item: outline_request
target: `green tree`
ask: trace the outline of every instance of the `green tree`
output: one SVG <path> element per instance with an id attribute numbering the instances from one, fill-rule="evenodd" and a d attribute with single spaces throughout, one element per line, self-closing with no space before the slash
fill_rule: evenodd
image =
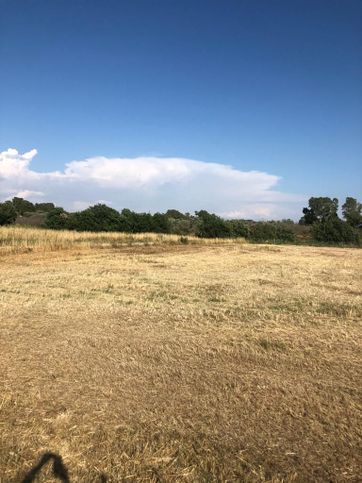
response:
<path id="1" fill-rule="evenodd" d="M 126 208 L 124 208 L 121 212 L 121 230 L 119 231 L 126 232 L 135 233 L 136 231 L 136 227 L 137 223 L 136 218 L 137 214 L 131 210 Z"/>
<path id="2" fill-rule="evenodd" d="M 197 232 L 198 228 L 198 222 L 195 216 L 188 216 L 183 219 L 168 218 L 170 226 L 170 233 L 181 235 L 190 235 L 195 236 Z"/>
<path id="3" fill-rule="evenodd" d="M 123 209 L 121 213 L 124 223 L 127 228 L 125 231 L 128 231 L 134 233 L 138 233 L 153 232 L 153 216 L 149 213 L 137 213 L 131 210 L 127 209 Z"/>
<path id="4" fill-rule="evenodd" d="M 55 209 L 55 207 L 54 203 L 49 202 L 45 202 L 43 203 L 35 203 L 35 211 L 46 212 L 50 212 Z"/>
<path id="5" fill-rule="evenodd" d="M 362 204 L 358 202 L 355 198 L 347 197 L 345 202 L 342 206 L 342 212 L 344 218 L 348 224 L 355 227 L 362 223 Z"/>
<path id="6" fill-rule="evenodd" d="M 67 229 L 71 228 L 69 225 L 69 219 L 70 215 L 63 208 L 57 207 L 59 208 L 55 208 L 49 212 L 47 214 L 45 221 L 45 225 L 47 228 L 60 230 L 63 229 Z"/>
<path id="7" fill-rule="evenodd" d="M 251 225 L 250 230 L 250 239 L 257 242 L 294 242 L 296 237 L 294 232 L 291 226 L 285 223 L 276 221 L 269 222 L 257 222 Z"/>
<path id="8" fill-rule="evenodd" d="M 314 240 L 319 242 L 330 243 L 339 243 L 352 244 L 359 245 L 359 236 L 358 231 L 346 222 L 341 220 L 338 218 L 334 218 L 314 224 L 312 228 L 312 233 Z"/>
<path id="9" fill-rule="evenodd" d="M 304 208 L 303 209 L 303 216 L 300 218 L 299 223 L 299 224 L 304 225 L 311 225 L 316 222 L 318 221 L 317 217 L 312 209 L 306 207 Z"/>
<path id="10" fill-rule="evenodd" d="M 33 212 L 35 211 L 35 207 L 33 203 L 22 198 L 18 197 L 14 197 L 12 200 L 13 205 L 17 213 L 22 216 L 23 214 L 27 212 Z"/>
<path id="11" fill-rule="evenodd" d="M 188 216 L 175 209 L 170 209 L 165 213 L 168 218 L 179 219 L 186 219 L 187 217 Z"/>
<path id="12" fill-rule="evenodd" d="M 0 225 L 5 225 L 14 223 L 17 217 L 17 213 L 12 202 L 10 201 L 6 201 L 2 203 L 0 203 Z"/>
<path id="13" fill-rule="evenodd" d="M 103 204 L 97 204 L 82 211 L 72 214 L 68 222 L 69 227 L 78 231 L 93 231 L 97 232 L 102 231 L 120 231 L 122 223 L 121 215 L 118 211 Z"/>
<path id="14" fill-rule="evenodd" d="M 332 199 L 328 197 L 311 197 L 309 200 L 309 206 L 303 209 L 304 216 L 300 219 L 300 224 L 312 224 L 316 222 L 321 222 L 330 219 L 338 218 L 337 212 L 338 210 L 338 199 L 334 198 Z"/>
<path id="15" fill-rule="evenodd" d="M 152 231 L 156 232 L 157 233 L 170 233 L 170 228 L 171 228 L 169 220 L 166 214 L 159 213 L 155 213 L 152 218 Z"/>
<path id="16" fill-rule="evenodd" d="M 209 214 L 206 210 L 202 210 L 195 213 L 198 219 L 198 229 L 197 236 L 204 238 L 223 238 L 231 236 L 231 231 L 229 226 L 227 222 L 221 218 L 214 214 Z"/>
<path id="17" fill-rule="evenodd" d="M 149 213 L 136 213 L 135 220 L 135 232 L 140 233 L 152 232 L 153 230 L 153 218 L 151 214 Z"/>
<path id="18" fill-rule="evenodd" d="M 239 237 L 248 238 L 250 234 L 250 229 L 248 225 L 245 221 L 236 219 L 235 220 L 233 219 L 234 220 L 229 220 L 226 222 L 230 228 L 230 232 L 232 237 Z"/>

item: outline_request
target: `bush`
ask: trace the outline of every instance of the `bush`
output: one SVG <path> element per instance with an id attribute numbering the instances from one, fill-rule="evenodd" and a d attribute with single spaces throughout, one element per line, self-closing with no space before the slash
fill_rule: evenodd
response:
<path id="1" fill-rule="evenodd" d="M 46 212 L 46 213 L 50 212 L 55 209 L 55 207 L 54 203 L 49 202 L 45 202 L 43 203 L 35 203 L 35 210 L 41 212 Z"/>
<path id="2" fill-rule="evenodd" d="M 319 242 L 332 243 L 343 243 L 350 244 L 359 245 L 359 236 L 358 231 L 346 222 L 339 219 L 331 219 L 326 221 L 314 224 L 312 228 L 312 232 L 314 240 Z"/>
<path id="3" fill-rule="evenodd" d="M 288 224 L 280 222 L 259 222 L 254 224 L 250 228 L 250 234 L 249 238 L 253 241 L 258 242 L 286 242 L 293 243 L 296 239 L 295 234 L 291 227 Z"/>
<path id="4" fill-rule="evenodd" d="M 24 213 L 34 212 L 35 208 L 34 204 L 29 201 L 22 198 L 16 197 L 12 198 L 12 203 L 18 215 L 24 215 Z"/>
<path id="5" fill-rule="evenodd" d="M 250 234 L 250 229 L 248 225 L 248 224 L 241 220 L 228 220 L 227 223 L 229 227 L 230 231 L 232 237 L 237 237 L 248 238 Z"/>
<path id="6" fill-rule="evenodd" d="M 211 214 L 204 210 L 195 213 L 198 218 L 198 227 L 197 236 L 204 238 L 225 238 L 231 236 L 231 231 L 229 226 L 226 221 L 214 214 Z"/>
<path id="7" fill-rule="evenodd" d="M 294 229 L 294 225 L 287 223 L 280 222 L 276 222 L 277 226 L 277 241 L 279 241 L 289 243 L 294 243 L 296 240 L 296 235 Z"/>
<path id="8" fill-rule="evenodd" d="M 152 222 L 151 231 L 158 233 L 170 233 L 170 223 L 168 217 L 164 214 L 159 213 L 155 213 L 152 217 Z"/>
<path id="9" fill-rule="evenodd" d="M 197 232 L 198 228 L 198 222 L 195 216 L 186 216 L 183 218 L 168 218 L 169 223 L 170 227 L 170 232 L 179 235 L 190 235 L 195 236 Z"/>
<path id="10" fill-rule="evenodd" d="M 14 223 L 17 217 L 17 213 L 12 202 L 10 201 L 5 201 L 4 203 L 0 203 L 0 225 L 5 225 Z"/>
<path id="11" fill-rule="evenodd" d="M 47 215 L 45 221 L 45 225 L 47 228 L 60 230 L 63 229 L 68 229 L 70 228 L 69 223 L 69 214 L 62 208 L 56 208 L 47 213 Z"/>
<path id="12" fill-rule="evenodd" d="M 119 231 L 124 231 L 134 233 L 141 233 L 152 232 L 154 227 L 153 222 L 153 216 L 149 213 L 137 213 L 128 209 L 123 209 L 121 213 L 122 221 L 122 229 Z"/>
<path id="13" fill-rule="evenodd" d="M 69 227 L 79 231 L 87 231 L 98 232 L 103 231 L 108 232 L 117 231 L 121 231 L 122 221 L 121 215 L 118 211 L 103 204 L 97 204 L 80 212 L 74 213 L 68 221 Z"/>
<path id="14" fill-rule="evenodd" d="M 187 217 L 188 216 L 175 209 L 169 209 L 165 214 L 168 218 L 179 219 L 186 219 Z"/>

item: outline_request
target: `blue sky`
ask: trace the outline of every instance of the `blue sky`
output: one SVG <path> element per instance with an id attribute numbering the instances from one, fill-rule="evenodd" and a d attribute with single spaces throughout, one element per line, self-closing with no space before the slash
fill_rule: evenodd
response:
<path id="1" fill-rule="evenodd" d="M 347 195 L 362 198 L 362 104 L 361 1 L 307 0 L 244 1 L 184 0 L 0 0 L 0 152 L 0 199 L 24 192 L 33 198 L 52 199 L 70 208 L 79 208 L 103 199 L 119 209 L 125 206 L 144 211 L 174 207 L 191 211 L 204 207 L 225 215 L 276 218 L 286 216 L 298 217 L 305 200 L 312 195 L 336 196 L 342 200 Z M 34 148 L 39 151 L 24 158 L 22 154 Z"/>

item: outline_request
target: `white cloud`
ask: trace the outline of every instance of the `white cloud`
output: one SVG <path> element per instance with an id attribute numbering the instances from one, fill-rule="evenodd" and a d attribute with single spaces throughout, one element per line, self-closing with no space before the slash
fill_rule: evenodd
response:
<path id="1" fill-rule="evenodd" d="M 264 205 L 260 204 L 250 203 L 243 208 L 245 209 L 237 210 L 233 210 L 226 212 L 221 212 L 220 216 L 231 219 L 236 219 L 241 218 L 246 219 L 250 217 L 250 213 L 253 213 L 253 218 L 268 219 L 272 217 L 273 213 L 278 211 L 278 205 L 270 203 Z"/>
<path id="2" fill-rule="evenodd" d="M 112 205 L 116 208 L 128 207 L 137 211 L 163 211 L 169 208 L 192 212 L 201 209 L 212 211 L 226 217 L 265 218 L 298 217 L 306 197 L 282 192 L 275 189 L 281 177 L 258 171 L 242 171 L 227 165 L 180 158 L 147 157 L 129 158 L 116 158 L 96 157 L 67 163 L 63 171 L 39 172 L 33 171 L 30 166 L 32 160 L 37 153 L 35 149 L 23 154 L 13 148 L 0 153 L 0 199 L 6 199 L 13 196 L 21 196 L 27 198 L 42 197 L 68 209 L 82 209 L 103 199 L 112 200 Z"/>
<path id="3" fill-rule="evenodd" d="M 32 200 L 37 198 L 42 197 L 46 194 L 42 193 L 44 192 L 27 190 L 22 190 L 15 194 L 14 196 L 26 199 L 31 201 Z"/>

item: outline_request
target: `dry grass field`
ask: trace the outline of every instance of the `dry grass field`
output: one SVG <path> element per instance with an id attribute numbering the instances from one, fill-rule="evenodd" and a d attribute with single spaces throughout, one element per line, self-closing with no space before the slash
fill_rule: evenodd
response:
<path id="1" fill-rule="evenodd" d="M 212 245 L 225 245 L 245 243 L 244 238 L 234 239 L 205 239 L 189 236 L 185 237 L 172 234 L 140 233 L 141 234 L 123 233 L 98 233 L 67 231 L 59 231 L 27 227 L 14 225 L 10 226 L 0 227 L 0 256 L 3 255 L 19 253 L 40 252 L 93 248 L 118 248 L 134 246 L 175 245 L 183 244 Z"/>
<path id="2" fill-rule="evenodd" d="M 11 240 L 9 228 L 0 230 L 0 482 L 19 482 L 47 450 L 62 456 L 72 482 L 257 482 L 361 482 L 361 291 L 362 251 L 351 249 L 255 245 L 226 242 L 181 243 L 163 238 L 111 243 L 109 236 L 94 242 L 96 236 L 72 234 L 78 241 L 65 243 L 66 233 L 54 235 L 65 239 L 57 244 L 33 241 L 53 234 L 40 230 L 26 245 L 18 229 Z M 37 481 L 53 481 L 48 465 Z"/>

